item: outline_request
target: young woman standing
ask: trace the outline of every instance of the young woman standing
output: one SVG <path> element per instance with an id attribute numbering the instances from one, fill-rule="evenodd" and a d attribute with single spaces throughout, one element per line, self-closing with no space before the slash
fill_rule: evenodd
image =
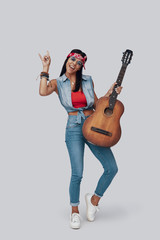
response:
<path id="1" fill-rule="evenodd" d="M 73 49 L 68 55 L 63 65 L 60 77 L 52 80 L 47 84 L 47 80 L 49 80 L 49 68 L 51 60 L 48 50 L 46 55 L 42 57 L 39 53 L 39 55 L 43 65 L 43 72 L 41 72 L 41 79 L 39 89 L 39 94 L 42 96 L 47 96 L 55 91 L 57 94 L 62 105 L 66 110 L 68 114 L 68 118 L 66 126 L 65 136 L 65 140 L 70 159 L 72 173 L 71 176 L 69 191 L 70 199 L 70 204 L 72 209 L 70 217 L 70 226 L 73 228 L 80 228 L 81 220 L 78 207 L 79 203 L 80 189 L 80 185 L 83 175 L 84 148 L 86 143 L 94 155 L 100 162 L 104 169 L 104 171 L 98 182 L 93 194 L 87 193 L 85 196 L 87 211 L 87 219 L 90 221 L 94 221 L 96 213 L 99 210 L 98 205 L 99 201 L 115 176 L 118 170 L 116 162 L 112 152 L 110 148 L 97 146 L 92 144 L 85 139 L 82 133 L 82 127 L 84 122 L 94 111 L 98 99 L 94 89 L 94 84 L 91 76 L 82 74 L 83 69 L 87 60 L 87 57 L 85 53 L 78 49 Z M 109 97 L 112 92 L 115 84 L 115 82 L 105 95 Z M 116 90 L 118 94 L 121 92 L 122 87 L 118 87 Z"/>

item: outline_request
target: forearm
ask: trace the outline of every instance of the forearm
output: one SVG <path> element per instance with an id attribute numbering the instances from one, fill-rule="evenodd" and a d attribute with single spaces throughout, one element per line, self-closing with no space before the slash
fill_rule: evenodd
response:
<path id="1" fill-rule="evenodd" d="M 105 95 L 103 96 L 106 97 L 110 97 L 111 93 L 112 95 L 113 89 L 116 83 L 112 84 L 112 85 Z"/>
<path id="2" fill-rule="evenodd" d="M 39 92 L 39 93 L 41 96 L 45 96 L 47 92 L 47 78 L 46 77 L 42 77 L 40 81 Z M 47 72 L 49 72 L 49 68 L 47 67 L 43 67 L 43 72 L 49 73 Z"/>
<path id="3" fill-rule="evenodd" d="M 110 94 L 110 90 L 103 96 L 105 97 L 109 97 L 111 93 Z"/>
<path id="4" fill-rule="evenodd" d="M 115 88 L 115 90 L 118 95 L 119 93 L 120 95 L 120 93 L 122 89 L 122 87 L 120 86 L 117 87 L 116 85 L 116 89 L 115 86 L 117 83 L 115 82 L 104 96 L 105 97 L 110 97 L 110 96 L 112 93 Z"/>

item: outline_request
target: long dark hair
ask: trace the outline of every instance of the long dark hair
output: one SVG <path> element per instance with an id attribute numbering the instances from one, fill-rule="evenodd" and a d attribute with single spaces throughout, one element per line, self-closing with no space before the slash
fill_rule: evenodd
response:
<path id="1" fill-rule="evenodd" d="M 82 80 L 82 75 L 83 65 L 76 73 L 76 84 L 74 92 L 80 91 L 79 90 L 80 86 L 81 88 Z M 72 53 L 76 53 L 80 54 L 83 58 L 84 57 L 87 55 L 85 53 L 78 49 L 74 49 L 70 52 Z M 69 58 L 70 57 L 67 57 L 63 65 L 60 75 L 61 77 L 66 71 L 66 64 Z M 85 62 L 87 61 L 87 57 L 85 61 Z"/>

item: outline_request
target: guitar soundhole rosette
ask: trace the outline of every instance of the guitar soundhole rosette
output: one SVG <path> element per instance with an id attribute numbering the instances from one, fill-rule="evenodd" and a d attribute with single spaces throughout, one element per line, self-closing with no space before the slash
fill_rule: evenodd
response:
<path id="1" fill-rule="evenodd" d="M 108 116 L 111 116 L 113 114 L 113 110 L 112 110 L 108 108 L 107 107 L 104 111 L 104 114 Z"/>

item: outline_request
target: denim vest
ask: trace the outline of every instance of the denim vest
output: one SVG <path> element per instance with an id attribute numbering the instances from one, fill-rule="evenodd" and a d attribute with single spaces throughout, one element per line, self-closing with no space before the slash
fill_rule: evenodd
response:
<path id="1" fill-rule="evenodd" d="M 67 112 L 71 112 L 78 111 L 77 118 L 76 122 L 80 124 L 81 122 L 81 118 L 85 119 L 85 114 L 84 116 L 83 110 L 88 109 L 93 109 L 94 99 L 94 92 L 92 80 L 91 76 L 87 75 L 82 75 L 82 88 L 83 92 L 85 95 L 87 103 L 87 106 L 79 108 L 74 108 L 72 104 L 71 93 L 71 86 L 70 81 L 66 76 L 64 73 L 62 76 L 57 78 L 57 83 L 58 93 L 59 99 L 62 105 L 66 110 Z"/>

